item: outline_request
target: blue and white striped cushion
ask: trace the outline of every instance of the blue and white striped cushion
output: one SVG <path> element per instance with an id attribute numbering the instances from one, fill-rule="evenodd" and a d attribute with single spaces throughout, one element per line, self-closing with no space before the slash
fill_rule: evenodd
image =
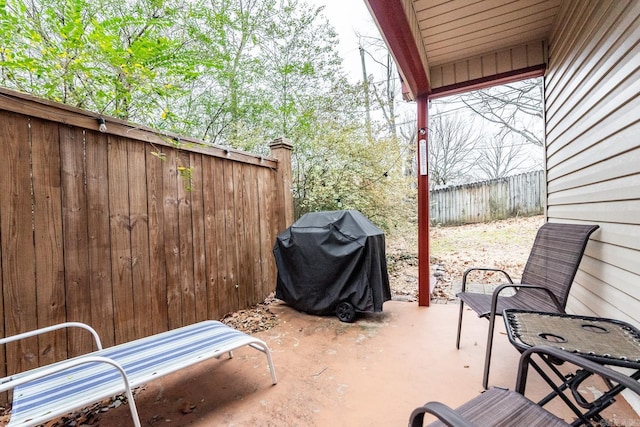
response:
<path id="1" fill-rule="evenodd" d="M 206 321 L 90 353 L 94 356 L 102 356 L 113 360 L 122 366 L 127 374 L 131 387 L 141 386 L 151 380 L 176 371 L 209 358 L 216 357 L 243 346 L 259 343 L 259 340 L 216 321 Z M 124 392 L 125 388 L 121 375 L 114 367 L 108 364 L 92 362 L 77 366 L 16 387 L 14 391 L 13 404 L 9 426 L 20 425 L 36 425 L 38 420 L 45 421 L 73 410 Z"/>

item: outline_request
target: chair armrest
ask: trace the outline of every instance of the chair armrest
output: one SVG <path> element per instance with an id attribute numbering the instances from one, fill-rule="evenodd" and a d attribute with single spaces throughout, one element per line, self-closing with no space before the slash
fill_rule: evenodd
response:
<path id="1" fill-rule="evenodd" d="M 473 427 L 473 425 L 448 406 L 439 402 L 429 402 L 421 407 L 415 409 L 412 413 L 409 422 L 409 427 L 423 427 L 424 413 L 429 413 L 436 416 L 437 418 L 448 426 L 457 427 Z"/>
<path id="2" fill-rule="evenodd" d="M 494 272 L 498 272 L 503 274 L 511 285 L 513 282 L 509 274 L 505 271 L 501 269 L 488 267 L 471 267 L 466 270 L 463 274 L 462 283 L 462 287 L 461 292 L 465 292 L 466 288 L 467 278 L 470 273 L 475 271 Z"/>
<path id="3" fill-rule="evenodd" d="M 516 384 L 515 391 L 524 395 L 526 384 L 528 369 L 531 362 L 531 357 L 535 354 L 548 356 L 565 361 L 623 386 L 640 396 L 640 382 L 630 377 L 605 366 L 589 360 L 574 353 L 547 346 L 534 346 L 524 351 L 520 359 Z"/>
<path id="4" fill-rule="evenodd" d="M 38 379 L 43 378 L 61 371 L 80 365 L 88 363 L 105 363 L 110 364 L 115 367 L 123 378 L 124 384 L 126 389 L 130 390 L 128 379 L 124 370 L 118 363 L 111 359 L 101 356 L 81 356 L 81 357 L 57 363 L 34 369 L 33 372 L 26 371 L 22 374 L 14 376 L 10 376 L 3 378 L 0 384 L 0 392 L 3 392 Z"/>
<path id="5" fill-rule="evenodd" d="M 84 329 L 90 332 L 93 336 L 98 350 L 102 349 L 101 341 L 96 331 L 88 325 L 78 322 L 66 322 L 34 330 L 0 339 L 0 345 L 32 337 L 60 329 L 67 328 L 72 328 L 74 327 Z"/>

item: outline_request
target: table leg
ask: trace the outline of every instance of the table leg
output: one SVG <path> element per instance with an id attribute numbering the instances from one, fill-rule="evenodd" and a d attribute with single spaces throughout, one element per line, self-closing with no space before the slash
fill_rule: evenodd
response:
<path id="1" fill-rule="evenodd" d="M 575 413 L 578 418 L 572 423 L 573 426 L 592 425 L 591 421 L 602 421 L 601 412 L 615 402 L 615 397 L 624 390 L 624 387 L 607 383 L 608 389 L 603 395 L 589 403 L 580 393 L 578 389 L 583 382 L 588 378 L 592 376 L 592 374 L 583 370 L 578 370 L 574 373 L 565 374 L 561 373 L 552 360 L 545 358 L 541 358 L 561 383 L 557 384 L 541 366 L 532 361 L 531 365 L 553 390 L 553 391 L 539 401 L 537 405 L 544 406 L 556 397 L 561 398 L 568 407 Z M 568 398 L 563 392 L 570 389 L 575 403 Z M 630 376 L 636 380 L 640 379 L 640 369 Z M 583 413 L 578 407 L 579 406 L 588 411 Z"/>

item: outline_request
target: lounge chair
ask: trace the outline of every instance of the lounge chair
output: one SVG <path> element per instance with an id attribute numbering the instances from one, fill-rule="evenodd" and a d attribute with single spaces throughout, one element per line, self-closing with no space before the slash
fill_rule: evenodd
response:
<path id="1" fill-rule="evenodd" d="M 457 294 L 460 299 L 459 319 L 457 333 L 456 348 L 460 348 L 461 329 L 465 302 L 481 317 L 487 318 L 489 323 L 483 380 L 483 387 L 487 390 L 496 314 L 500 316 L 505 309 L 519 309 L 548 312 L 564 313 L 570 289 L 590 236 L 600 226 L 557 223 L 546 223 L 538 231 L 530 254 L 522 274 L 520 283 L 514 283 L 507 272 L 498 268 L 473 267 L 466 270 L 463 275 L 461 292 Z M 475 293 L 466 291 L 469 274 L 475 271 L 496 272 L 504 274 L 508 283 L 498 286 L 492 294 Z M 515 289 L 515 293 L 509 296 L 500 294 L 507 289 Z"/>
<path id="2" fill-rule="evenodd" d="M 227 326 L 220 322 L 209 320 L 103 349 L 98 335 L 93 328 L 78 322 L 68 322 L 0 339 L 0 345 L 65 328 L 83 328 L 93 335 L 97 351 L 6 377 L 0 379 L 0 392 L 13 390 L 13 400 L 9 426 L 35 426 L 75 410 L 121 393 L 127 396 L 133 423 L 137 427 L 141 425 L 131 389 L 168 374 L 212 358 L 218 358 L 226 353 L 232 358 L 232 351 L 245 346 L 253 348 L 265 354 L 273 385 L 278 383 L 269 348 L 263 341 Z"/>
<path id="3" fill-rule="evenodd" d="M 482 426 L 509 426 L 546 427 L 580 425 L 591 425 L 590 419 L 580 416 L 571 424 L 551 413 L 538 404 L 525 397 L 525 390 L 529 366 L 535 367 L 539 366 L 531 359 L 534 354 L 546 358 L 554 359 L 554 363 L 568 363 L 579 369 L 599 376 L 607 381 L 615 383 L 630 390 L 640 396 L 640 383 L 635 379 L 573 353 L 546 346 L 536 346 L 525 350 L 520 358 L 515 389 L 513 391 L 495 387 L 488 390 L 454 410 L 445 404 L 433 401 L 415 409 L 410 416 L 409 427 L 419 427 L 423 425 L 425 413 L 433 414 L 439 419 L 428 426 L 433 427 L 446 425 L 459 427 Z M 549 385 L 552 389 L 563 385 L 554 383 Z M 567 404 L 566 396 L 560 398 Z"/>

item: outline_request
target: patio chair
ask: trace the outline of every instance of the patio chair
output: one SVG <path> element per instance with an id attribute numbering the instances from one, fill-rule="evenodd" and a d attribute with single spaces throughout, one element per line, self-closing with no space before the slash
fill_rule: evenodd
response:
<path id="1" fill-rule="evenodd" d="M 580 369 L 599 376 L 607 382 L 612 382 L 630 390 L 640 396 L 640 383 L 636 380 L 612 369 L 569 352 L 546 346 L 530 347 L 522 354 L 518 369 L 516 385 L 513 391 L 495 387 L 482 393 L 455 410 L 440 402 L 429 402 L 413 411 L 409 420 L 409 427 L 422 427 L 425 413 L 434 414 L 439 419 L 428 426 L 431 427 L 447 425 L 457 427 L 480 426 L 524 426 L 531 427 L 542 426 L 546 427 L 559 426 L 582 425 L 600 425 L 601 418 L 597 416 L 593 418 L 578 413 L 576 420 L 571 424 L 546 410 L 540 403 L 535 403 L 524 396 L 529 365 L 536 368 L 536 363 L 530 359 L 535 354 L 574 365 Z M 558 396 L 575 411 L 577 407 L 568 397 L 561 393 Z M 548 384 L 554 390 L 559 384 Z"/>
<path id="2" fill-rule="evenodd" d="M 530 254 L 522 274 L 520 283 L 514 283 L 507 272 L 498 268 L 473 267 L 466 270 L 463 275 L 461 292 L 457 294 L 460 299 L 459 319 L 458 323 L 456 347 L 460 348 L 461 329 L 465 302 L 480 316 L 490 320 L 487 342 L 483 380 L 483 387 L 487 390 L 496 314 L 500 316 L 505 309 L 519 309 L 548 312 L 564 313 L 570 289 L 590 235 L 600 226 L 556 223 L 545 223 L 538 231 Z M 491 295 L 466 291 L 469 274 L 474 271 L 495 272 L 502 273 L 508 282 L 497 287 Z M 512 295 L 500 295 L 506 289 L 516 290 Z"/>

